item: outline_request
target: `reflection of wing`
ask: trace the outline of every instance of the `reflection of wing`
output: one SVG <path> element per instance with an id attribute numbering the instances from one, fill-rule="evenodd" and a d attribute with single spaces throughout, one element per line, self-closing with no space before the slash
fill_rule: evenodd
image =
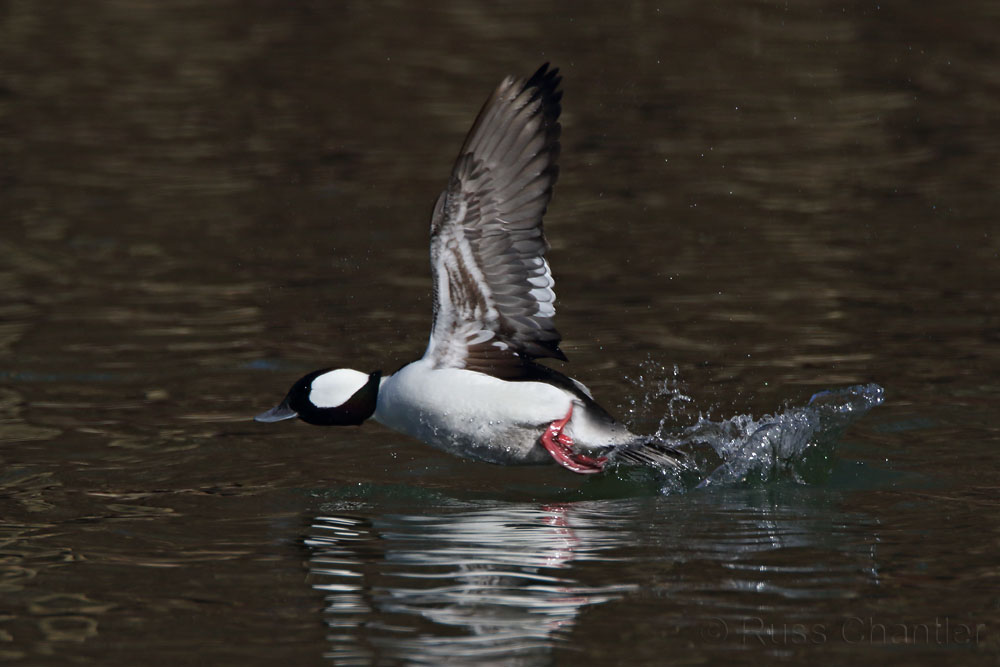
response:
<path id="1" fill-rule="evenodd" d="M 528 81 L 507 77 L 484 105 L 458 156 L 448 185 L 437 201 L 431 223 L 431 256 L 434 296 L 434 320 L 426 356 L 438 367 L 466 368 L 505 377 L 519 376 L 525 360 L 538 357 L 565 358 L 558 346 L 561 337 L 553 326 L 554 304 L 553 280 L 544 256 L 547 247 L 541 224 L 558 172 L 560 98 L 558 70 L 543 65 Z"/>

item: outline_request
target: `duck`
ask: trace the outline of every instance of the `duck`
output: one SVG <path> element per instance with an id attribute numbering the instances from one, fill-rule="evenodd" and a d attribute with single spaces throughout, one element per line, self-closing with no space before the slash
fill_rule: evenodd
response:
<path id="1" fill-rule="evenodd" d="M 581 475 L 598 474 L 615 461 L 683 468 L 684 456 L 656 437 L 636 435 L 598 404 L 585 384 L 537 361 L 545 358 L 567 361 L 554 320 L 555 285 L 546 255 L 549 248 L 542 225 L 559 172 L 561 94 L 559 70 L 545 63 L 528 78 L 506 77 L 486 100 L 463 143 L 446 186 L 435 202 L 430 223 L 433 313 L 430 337 L 423 356 L 390 374 L 342 368 L 317 369 L 296 381 L 279 404 L 254 418 L 265 424 L 295 418 L 316 426 L 357 426 L 369 420 L 466 459 L 505 465 L 554 463 Z"/>

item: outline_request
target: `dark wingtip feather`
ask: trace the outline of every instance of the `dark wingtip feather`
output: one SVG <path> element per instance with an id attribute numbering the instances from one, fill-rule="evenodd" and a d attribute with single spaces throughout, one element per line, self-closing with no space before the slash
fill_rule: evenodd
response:
<path id="1" fill-rule="evenodd" d="M 528 90 L 534 88 L 537 92 L 531 97 L 535 99 L 541 97 L 546 110 L 546 115 L 552 119 L 557 118 L 561 111 L 560 104 L 563 94 L 559 87 L 562 81 L 558 68 L 549 69 L 550 64 L 546 62 L 536 70 L 532 76 L 526 80 L 521 90 Z"/>
<path id="2" fill-rule="evenodd" d="M 650 465 L 663 468 L 675 468 L 682 471 L 688 469 L 690 464 L 689 459 L 685 452 L 679 450 L 660 439 L 652 436 L 639 438 L 635 442 L 613 449 L 610 453 L 610 457 L 614 459 L 641 465 Z"/>
<path id="3" fill-rule="evenodd" d="M 558 78 L 559 68 L 553 68 L 549 71 L 550 63 L 545 61 L 528 79 L 526 86 L 527 87 L 538 85 L 542 80 L 549 79 Z"/>

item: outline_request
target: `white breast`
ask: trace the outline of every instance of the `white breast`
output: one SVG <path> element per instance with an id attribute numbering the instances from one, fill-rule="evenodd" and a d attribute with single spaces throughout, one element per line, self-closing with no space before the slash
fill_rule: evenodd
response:
<path id="1" fill-rule="evenodd" d="M 374 419 L 391 428 L 458 455 L 496 463 L 543 463 L 550 457 L 536 442 L 547 424 L 566 416 L 573 396 L 558 387 L 538 382 L 508 382 L 480 373 L 451 368 L 434 369 L 429 361 L 422 359 L 406 366 L 398 372 L 382 380 Z"/>

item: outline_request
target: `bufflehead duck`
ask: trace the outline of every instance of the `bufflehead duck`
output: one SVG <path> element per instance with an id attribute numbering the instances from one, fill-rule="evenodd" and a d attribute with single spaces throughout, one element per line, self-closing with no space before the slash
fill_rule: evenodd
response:
<path id="1" fill-rule="evenodd" d="M 326 369 L 313 372 L 296 381 L 281 404 L 255 417 L 259 422 L 274 422 L 295 417 L 317 425 L 358 425 L 369 419 L 460 456 L 498 464 L 557 463 L 578 474 L 598 473 L 613 459 L 681 467 L 684 457 L 654 438 L 634 435 L 598 405 L 585 385 L 534 361 L 546 357 L 567 360 L 559 345 L 561 338 L 553 323 L 555 298 L 542 222 L 558 174 L 561 98 L 559 71 L 543 65 L 527 80 L 508 76 L 486 101 L 461 148 L 447 186 L 435 203 L 430 226 L 433 293 L 433 324 L 425 355 L 388 376 L 347 369 Z"/>

